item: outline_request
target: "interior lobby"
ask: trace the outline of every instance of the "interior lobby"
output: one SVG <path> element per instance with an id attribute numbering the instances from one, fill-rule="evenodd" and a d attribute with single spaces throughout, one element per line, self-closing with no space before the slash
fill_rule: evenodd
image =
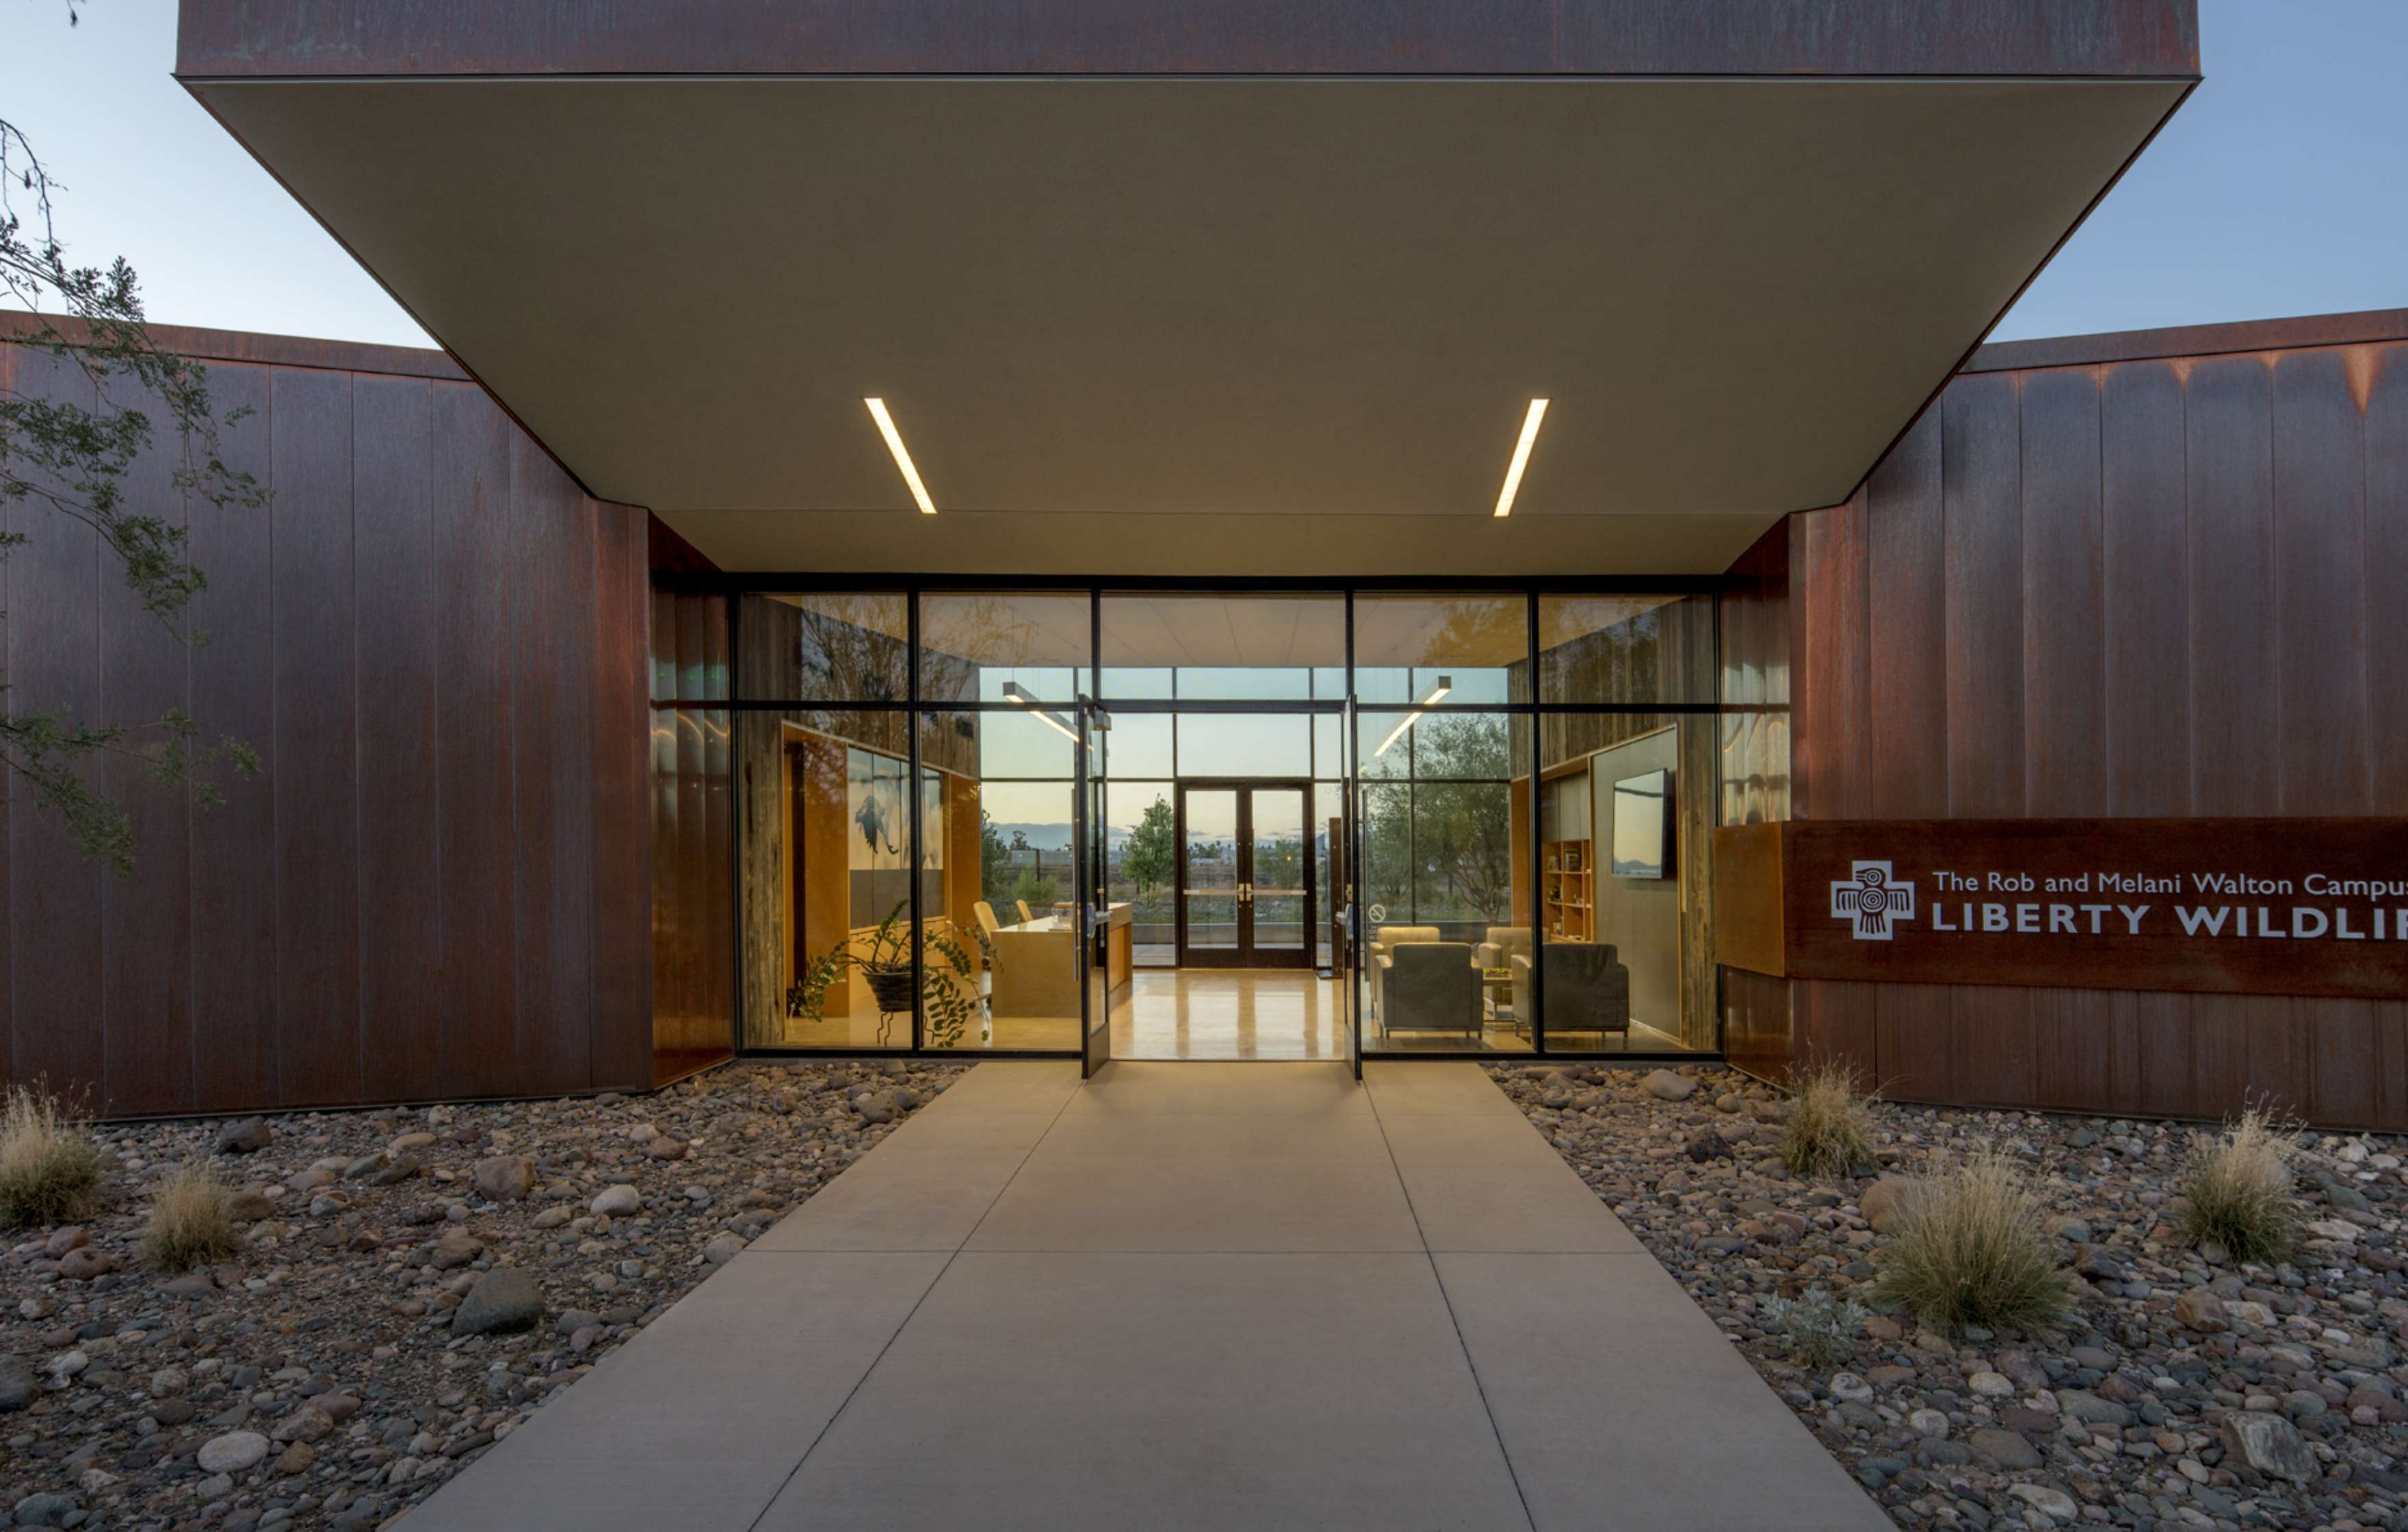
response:
<path id="1" fill-rule="evenodd" d="M 1703 858 L 1684 856 L 1723 815 L 1712 597 L 1677 589 L 1597 594 L 1517 585 L 1459 590 L 1286 588 L 746 590 L 670 594 L 666 625 L 703 645 L 702 676 L 671 665 L 666 685 L 724 691 L 714 707 L 657 703 L 656 740 L 730 741 L 745 1046 L 758 1051 L 929 1051 L 1172 1059 L 1343 1059 L 1362 1053 L 1681 1055 L 1717 1047 Z M 1095 912 L 1082 951 L 1082 895 Z"/>

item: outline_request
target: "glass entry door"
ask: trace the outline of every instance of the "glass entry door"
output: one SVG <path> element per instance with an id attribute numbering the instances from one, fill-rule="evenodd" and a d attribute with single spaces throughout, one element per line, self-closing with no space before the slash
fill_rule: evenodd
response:
<path id="1" fill-rule="evenodd" d="M 1312 789 L 1307 782 L 1182 782 L 1179 784 L 1176 821 L 1178 910 L 1178 961 L 1181 966 L 1267 968 L 1313 967 L 1315 944 L 1314 840 L 1311 824 Z"/>

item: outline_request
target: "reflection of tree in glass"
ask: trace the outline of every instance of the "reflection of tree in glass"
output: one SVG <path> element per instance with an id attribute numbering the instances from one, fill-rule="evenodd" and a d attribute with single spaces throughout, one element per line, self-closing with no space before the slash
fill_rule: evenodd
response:
<path id="1" fill-rule="evenodd" d="M 1391 922 L 1500 921 L 1510 908 L 1511 866 L 1510 760 L 1505 719 L 1497 715 L 1446 715 L 1433 712 L 1409 731 L 1412 782 L 1395 780 L 1367 781 L 1363 834 L 1366 898 L 1386 906 Z"/>
<path id="2" fill-rule="evenodd" d="M 885 630 L 901 623 L 901 601 L 889 594 L 836 593 L 810 594 L 797 608 L 797 660 L 803 684 L 799 694 L 834 700 L 870 702 L 899 702 L 905 699 L 906 642 Z"/>

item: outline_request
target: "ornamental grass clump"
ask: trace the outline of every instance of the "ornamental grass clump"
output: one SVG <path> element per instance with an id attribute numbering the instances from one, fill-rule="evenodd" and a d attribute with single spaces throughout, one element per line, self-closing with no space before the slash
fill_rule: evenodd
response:
<path id="1" fill-rule="evenodd" d="M 102 1181 L 101 1153 L 81 1121 L 59 1098 L 35 1086 L 9 1086 L 0 1109 L 0 1224 L 14 1226 L 52 1224 L 87 1215 L 95 1205 Z"/>
<path id="2" fill-rule="evenodd" d="M 1781 1147 L 1781 1157 L 1792 1174 L 1842 1176 L 1876 1159 L 1874 1137 L 1866 1096 L 1858 1092 L 1855 1072 L 1840 1063 L 1828 1060 L 1809 1067 L 1792 1081 L 1793 1099 Z"/>
<path id="3" fill-rule="evenodd" d="M 2071 1286 L 2042 1224 L 2040 1204 L 2010 1160 L 1994 1151 L 1983 1151 L 1928 1177 L 1922 1196 L 1901 1212 L 1889 1243 L 1878 1255 L 1877 1294 L 1902 1305 L 1921 1322 L 1945 1334 L 1971 1324 L 2028 1330 L 2048 1328 L 2068 1316 Z"/>
<path id="4" fill-rule="evenodd" d="M 155 1195 L 143 1243 L 145 1257 L 154 1268 L 165 1271 L 182 1271 L 233 1255 L 239 1248 L 227 1189 L 206 1162 L 194 1162 L 179 1169 L 161 1183 Z"/>
<path id="5" fill-rule="evenodd" d="M 2198 1135 L 2179 1187 L 2186 1203 L 2178 1222 L 2181 1232 L 2193 1244 L 2213 1240 L 2240 1261 L 2271 1264 L 2287 1254 L 2298 1237 L 2305 1216 L 2294 1192 L 2295 1164 L 2299 1152 L 2294 1126 L 2263 1107 L 2252 1107 L 2217 1136 Z"/>

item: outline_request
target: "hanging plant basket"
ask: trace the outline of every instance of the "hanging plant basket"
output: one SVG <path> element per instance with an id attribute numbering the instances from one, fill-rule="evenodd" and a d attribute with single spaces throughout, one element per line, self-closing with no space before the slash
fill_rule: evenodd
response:
<path id="1" fill-rule="evenodd" d="M 914 990 L 913 976 L 909 969 L 897 970 L 867 970 L 865 976 L 881 1013 L 895 1013 L 910 1011 L 912 1008 Z"/>

